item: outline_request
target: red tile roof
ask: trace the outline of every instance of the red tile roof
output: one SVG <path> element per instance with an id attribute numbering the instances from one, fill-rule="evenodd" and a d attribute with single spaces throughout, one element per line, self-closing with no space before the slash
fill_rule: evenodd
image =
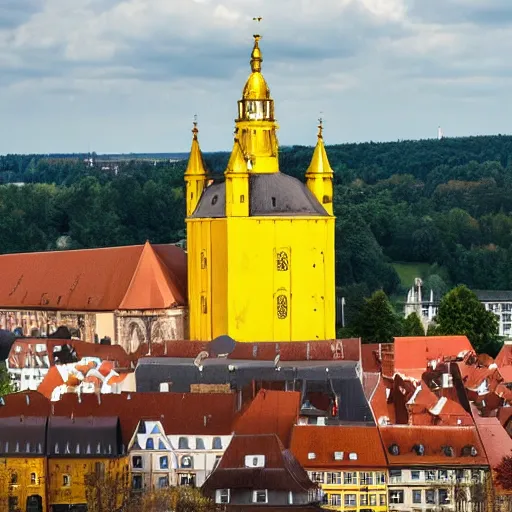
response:
<path id="1" fill-rule="evenodd" d="M 494 361 L 500 369 L 501 368 L 507 366 L 512 366 L 512 344 L 506 342 L 502 347 L 500 351 Z"/>
<path id="2" fill-rule="evenodd" d="M 300 392 L 294 392 L 274 391 L 266 390 L 260 390 L 256 396 L 242 413 L 236 422 L 234 428 L 235 434 L 277 434 L 284 446 L 289 446 L 290 437 L 293 425 L 296 423 L 300 407 Z"/>
<path id="3" fill-rule="evenodd" d="M 474 412 L 475 423 L 488 459 L 490 466 L 494 468 L 499 465 L 503 457 L 512 455 L 512 440 L 497 418 L 493 417 L 485 418 L 480 416 L 476 410 Z"/>
<path id="4" fill-rule="evenodd" d="M 394 371 L 419 379 L 431 361 L 442 361 L 446 358 L 456 358 L 461 354 L 468 351 L 473 351 L 471 344 L 466 336 L 424 336 L 420 337 L 398 337 L 394 339 Z"/>
<path id="5" fill-rule="evenodd" d="M 4 400 L 6 405 L 0 407 L 0 417 L 19 415 L 37 416 L 42 415 L 69 416 L 73 415 L 78 417 L 91 416 L 119 416 L 123 441 L 127 445 L 141 419 L 161 421 L 167 434 L 179 434 L 228 435 L 232 433 L 234 422 L 237 416 L 235 394 L 126 393 L 98 395 L 88 394 L 79 395 L 72 393 L 63 395 L 59 401 L 50 403 L 48 399 L 36 392 L 23 392 L 6 396 Z"/>
<path id="6" fill-rule="evenodd" d="M 350 361 L 360 361 L 360 340 L 356 338 L 349 339 L 278 343 L 272 342 L 236 343 L 235 349 L 228 357 L 229 359 L 250 360 L 262 360 L 273 361 L 278 354 L 281 361 L 329 360 L 338 359 Z M 152 344 L 151 355 L 155 357 L 186 357 L 193 358 L 203 351 L 209 352 L 209 343 L 196 341 L 182 340 L 173 340 L 158 344 Z"/>
<path id="7" fill-rule="evenodd" d="M 386 467 L 386 459 L 377 428 L 373 426 L 350 426 L 346 425 L 336 426 L 323 426 L 306 425 L 293 427 L 290 449 L 300 463 L 307 469 L 320 468 L 327 469 L 331 468 L 350 467 L 368 468 L 373 467 Z M 335 460 L 334 452 L 343 452 L 343 460 Z M 357 460 L 353 460 L 349 457 L 349 453 L 357 453 Z M 310 453 L 316 454 L 314 459 L 308 458 Z"/>
<path id="8" fill-rule="evenodd" d="M 175 245 L 146 245 L 80 250 L 0 255 L 0 265 L 2 276 L 0 283 L 0 308 L 27 308 L 53 310 L 96 311 L 111 311 L 122 308 L 133 309 L 165 309 L 177 305 L 186 305 L 186 253 Z"/>
<path id="9" fill-rule="evenodd" d="M 481 442 L 475 426 L 457 426 L 459 427 L 394 425 L 380 427 L 379 430 L 385 450 L 389 465 L 405 465 L 474 466 L 489 465 Z M 474 446 L 478 452 L 476 456 L 463 456 L 462 451 L 465 446 Z M 425 450 L 424 455 L 417 455 L 413 448 L 416 445 L 423 445 Z M 448 456 L 443 453 L 443 447 L 453 447 L 454 456 Z M 391 445 L 397 445 L 400 451 L 399 455 L 392 455 L 391 450 Z"/>
<path id="10" fill-rule="evenodd" d="M 303 492 L 317 488 L 317 485 L 312 482 L 290 451 L 286 451 L 276 434 L 264 434 L 260 435 L 234 435 L 218 466 L 207 479 L 202 490 L 208 495 L 212 495 L 216 489 L 229 488 L 262 489 Z M 264 467 L 247 467 L 245 458 L 250 455 L 264 455 Z"/>
<path id="11" fill-rule="evenodd" d="M 393 425 L 396 421 L 396 416 L 394 406 L 392 403 L 388 403 L 388 390 L 390 394 L 393 384 L 389 379 L 381 378 L 378 383 L 371 398 L 370 405 L 374 415 L 375 421 L 379 423 L 383 422 L 385 418 Z"/>
<path id="12" fill-rule="evenodd" d="M 361 344 L 361 351 L 362 367 L 365 372 L 376 373 L 380 373 L 381 369 L 381 360 L 380 351 L 381 345 L 377 343 L 375 344 Z"/>

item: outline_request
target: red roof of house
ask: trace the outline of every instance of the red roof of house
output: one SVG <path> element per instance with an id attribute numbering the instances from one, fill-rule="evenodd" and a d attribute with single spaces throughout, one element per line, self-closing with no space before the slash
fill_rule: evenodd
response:
<path id="1" fill-rule="evenodd" d="M 219 464 L 206 481 L 202 490 L 208 495 L 212 495 L 216 489 L 228 488 L 263 489 L 302 492 L 317 488 L 317 484 L 312 483 L 305 471 L 300 465 L 291 452 L 285 449 L 276 434 L 263 434 L 259 435 L 234 435 Z M 263 467 L 247 467 L 246 456 L 264 456 Z"/>
<path id="2" fill-rule="evenodd" d="M 392 425 L 394 426 L 383 426 L 379 428 L 387 459 L 390 465 L 416 465 L 477 466 L 488 465 L 487 458 L 475 426 L 434 426 Z M 463 448 L 473 446 L 477 449 L 477 456 L 463 455 Z M 424 455 L 418 455 L 414 449 L 414 445 L 424 445 Z M 443 451 L 443 447 L 453 447 L 453 456 L 447 456 Z M 392 455 L 392 445 L 398 445 L 399 455 Z"/>
<path id="3" fill-rule="evenodd" d="M 370 405 L 374 415 L 375 421 L 380 422 L 387 418 L 392 425 L 396 422 L 396 417 L 394 405 L 393 403 L 388 403 L 388 393 L 391 393 L 393 382 L 381 377 L 376 387 L 370 400 Z"/>
<path id="4" fill-rule="evenodd" d="M 273 361 L 279 353 L 280 361 L 298 361 L 317 360 L 324 361 L 337 359 L 351 361 L 360 361 L 360 340 L 356 338 L 337 340 L 322 340 L 299 342 L 290 342 L 282 343 L 270 342 L 236 343 L 234 350 L 228 355 L 228 359 L 251 360 L 262 360 Z M 152 357 L 183 357 L 194 358 L 202 351 L 209 351 L 210 344 L 205 342 L 184 340 L 173 340 L 152 345 L 151 352 Z M 146 350 L 142 349 L 136 353 L 146 355 Z"/>
<path id="5" fill-rule="evenodd" d="M 293 427 L 290 449 L 300 463 L 307 469 L 320 468 L 360 467 L 386 467 L 386 459 L 377 428 L 373 426 L 350 426 L 346 425 L 336 426 L 325 426 L 306 425 Z M 335 460 L 335 452 L 343 452 L 343 460 Z M 357 459 L 350 459 L 351 452 L 357 454 Z M 311 453 L 315 454 L 315 458 L 309 458 Z"/>
<path id="6" fill-rule="evenodd" d="M 447 358 L 456 358 L 461 354 L 468 351 L 473 351 L 471 344 L 466 336 L 423 336 L 419 337 L 398 337 L 394 339 L 394 367 L 395 371 L 419 379 L 431 361 L 435 360 L 439 362 Z"/>
<path id="7" fill-rule="evenodd" d="M 235 394 L 127 393 L 98 395 L 92 394 L 79 395 L 72 393 L 63 395 L 59 401 L 51 402 L 38 392 L 21 392 L 4 397 L 5 405 L 0 407 L 0 417 L 19 415 L 74 416 L 78 417 L 91 416 L 119 416 L 123 440 L 127 446 L 141 419 L 161 421 L 167 434 L 226 435 L 233 433 L 233 424 L 237 416 Z"/>
<path id="8" fill-rule="evenodd" d="M 119 309 L 165 309 L 178 305 L 187 305 L 187 290 L 186 253 L 176 245 L 152 245 L 148 243 L 144 245 L 81 250 L 0 255 L 0 265 L 2 276 L 0 283 L 0 308 L 89 311 L 111 311 Z"/>
<path id="9" fill-rule="evenodd" d="M 289 446 L 290 438 L 292 429 L 297 419 L 300 407 L 300 392 L 271 391 L 262 389 L 249 404 L 236 421 L 234 428 L 235 434 L 277 434 L 284 446 Z"/>
<path id="10" fill-rule="evenodd" d="M 481 417 L 475 409 L 474 414 L 475 423 L 488 459 L 490 465 L 493 469 L 500 464 L 504 456 L 508 456 L 512 455 L 512 440 L 500 422 L 497 417 Z"/>
<path id="11" fill-rule="evenodd" d="M 366 372 L 375 373 L 380 373 L 381 369 L 380 344 L 377 343 L 373 344 L 361 344 L 361 357 L 363 370 Z"/>
<path id="12" fill-rule="evenodd" d="M 22 368 L 26 367 L 25 360 L 28 356 L 32 359 L 36 354 L 41 358 L 47 354 L 51 366 L 54 366 L 54 349 L 59 346 L 68 345 L 74 348 L 79 359 L 86 357 L 95 357 L 106 361 L 110 361 L 114 362 L 116 367 L 123 368 L 131 368 L 131 360 L 121 345 L 106 345 L 91 343 L 79 340 L 71 339 L 35 338 L 20 338 L 15 341 L 11 347 L 8 358 L 10 368 Z M 45 350 L 38 350 L 44 346 Z"/>
<path id="13" fill-rule="evenodd" d="M 500 351 L 494 361 L 497 365 L 500 368 L 508 366 L 512 366 L 512 344 L 506 342 L 502 347 Z"/>

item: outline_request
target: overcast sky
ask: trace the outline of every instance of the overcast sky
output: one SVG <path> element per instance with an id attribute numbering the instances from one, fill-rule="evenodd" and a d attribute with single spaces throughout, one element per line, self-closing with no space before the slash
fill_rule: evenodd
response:
<path id="1" fill-rule="evenodd" d="M 252 16 L 261 16 L 263 71 L 276 101 L 276 116 L 280 124 L 279 143 L 313 145 L 320 111 L 325 119 L 325 139 L 328 144 L 356 141 L 434 138 L 440 124 L 447 136 L 512 133 L 512 0 L 0 0 L 0 154 L 20 152 L 172 152 L 189 150 L 192 118 L 198 114 L 201 146 L 205 151 L 231 149 L 236 105 L 249 72 L 249 58 L 255 26 Z"/>

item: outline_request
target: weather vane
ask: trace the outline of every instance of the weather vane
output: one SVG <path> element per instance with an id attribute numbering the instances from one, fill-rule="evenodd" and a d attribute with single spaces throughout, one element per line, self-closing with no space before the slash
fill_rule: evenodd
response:
<path id="1" fill-rule="evenodd" d="M 319 132 L 318 135 L 320 137 L 322 137 L 323 127 L 323 119 L 322 115 L 323 113 L 321 110 L 320 115 L 320 116 L 318 119 L 319 124 L 318 127 Z"/>

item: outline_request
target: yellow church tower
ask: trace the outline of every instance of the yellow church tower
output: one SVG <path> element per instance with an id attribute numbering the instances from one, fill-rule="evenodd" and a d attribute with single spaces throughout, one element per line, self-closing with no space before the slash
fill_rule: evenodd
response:
<path id="1" fill-rule="evenodd" d="M 279 171 L 277 132 L 278 126 L 274 117 L 274 105 L 269 88 L 261 72 L 263 59 L 259 45 L 261 37 L 255 34 L 251 62 L 251 73 L 245 85 L 238 107 L 233 148 L 223 179 L 206 184 L 206 173 L 195 130 L 189 164 L 185 177 L 187 188 L 187 232 L 190 339 L 208 341 L 225 334 L 240 342 L 283 342 L 335 339 L 335 283 L 334 220 L 332 208 L 332 172 L 323 143 L 321 126 L 311 164 L 306 174 L 307 187 L 298 180 Z"/>

